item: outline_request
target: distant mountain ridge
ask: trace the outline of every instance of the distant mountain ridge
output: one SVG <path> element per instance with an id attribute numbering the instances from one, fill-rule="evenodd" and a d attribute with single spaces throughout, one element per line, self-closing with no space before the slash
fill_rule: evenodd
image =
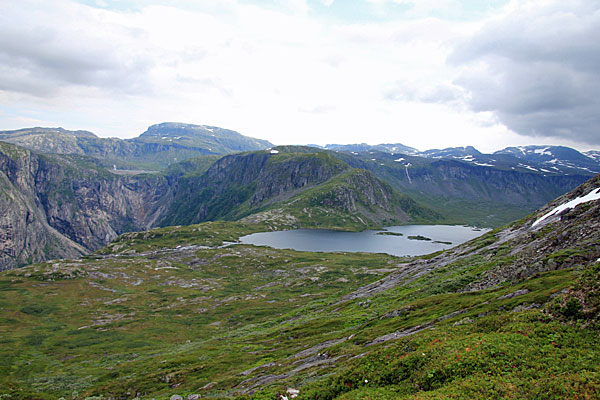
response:
<path id="1" fill-rule="evenodd" d="M 390 153 L 395 154 L 395 153 L 410 154 L 417 154 L 418 150 L 414 148 L 398 143 L 394 144 L 387 144 L 369 145 L 365 143 L 359 144 L 328 144 L 322 148 L 329 150 L 336 151 L 362 152 L 369 151 L 378 151 Z"/>
<path id="2" fill-rule="evenodd" d="M 88 131 L 71 131 L 60 128 L 34 128 L 11 131 L 0 131 L 0 141 L 11 143 L 39 153 L 66 154 L 76 154 L 87 155 L 101 160 L 104 166 L 122 169 L 150 169 L 161 170 L 174 163 L 205 155 L 220 155 L 243 151 L 262 150 L 273 146 L 270 142 L 245 136 L 231 130 L 210 126 L 168 122 L 150 126 L 144 133 L 134 139 L 101 138 Z"/>
<path id="3" fill-rule="evenodd" d="M 470 163 L 474 165 L 491 167 L 498 166 L 502 168 L 508 167 L 517 170 L 528 170 L 543 173 L 576 174 L 582 174 L 592 176 L 600 172 L 600 151 L 592 150 L 583 153 L 571 148 L 563 146 L 537 145 L 512 147 L 508 147 L 490 154 L 484 154 L 472 146 L 458 147 L 420 151 L 411 147 L 400 144 L 388 144 L 370 145 L 364 143 L 358 144 L 316 146 L 328 150 L 362 154 L 367 154 L 385 153 L 393 155 L 405 155 L 436 159 L 455 159 Z"/>

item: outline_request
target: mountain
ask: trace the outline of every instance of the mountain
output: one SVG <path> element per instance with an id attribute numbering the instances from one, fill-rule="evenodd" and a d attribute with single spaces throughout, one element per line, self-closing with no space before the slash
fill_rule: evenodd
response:
<path id="1" fill-rule="evenodd" d="M 366 171 L 356 170 L 327 153 L 308 148 L 282 147 L 276 150 L 241 153 L 217 159 L 213 157 L 189 160 L 172 166 L 163 174 L 124 174 L 104 168 L 96 158 L 79 155 L 41 155 L 0 141 L 0 172 L 1 186 L 0 209 L 4 211 L 0 218 L 0 233 L 3 238 L 0 248 L 0 270 L 53 258 L 74 257 L 92 252 L 105 245 L 122 233 L 149 229 L 153 227 L 218 220 L 234 220 L 259 212 L 269 211 L 253 218 L 264 219 L 268 216 L 273 228 L 309 227 L 358 230 L 396 223 L 424 221 L 428 222 L 443 221 L 443 216 L 419 205 Z"/>
<path id="2" fill-rule="evenodd" d="M 583 154 L 597 162 L 600 162 L 600 151 L 595 150 L 591 150 L 589 151 L 583 153 Z"/>
<path id="3" fill-rule="evenodd" d="M 251 138 L 240 134 L 234 131 L 213 126 L 197 125 L 178 123 L 163 123 L 151 126 L 137 138 L 130 140 L 135 143 L 163 143 L 167 142 L 176 144 L 183 147 L 206 149 L 213 154 L 225 154 L 237 152 L 257 150 L 265 149 L 274 146 L 269 142 L 265 140 Z"/>
<path id="4" fill-rule="evenodd" d="M 562 146 L 530 146 L 510 147 L 497 151 L 492 154 L 485 154 L 470 146 L 439 149 L 433 149 L 422 151 L 400 144 L 390 144 L 370 145 L 364 144 L 340 145 L 327 145 L 322 148 L 334 151 L 345 152 L 364 156 L 373 155 L 377 158 L 389 158 L 388 155 L 399 156 L 405 155 L 444 160 L 459 160 L 479 166 L 484 166 L 521 171 L 531 171 L 543 174 L 559 174 L 592 176 L 600 172 L 600 157 L 598 151 L 591 151 L 582 153 L 574 149 Z"/>
<path id="5" fill-rule="evenodd" d="M 303 227 L 317 227 L 362 229 L 387 224 L 421 220 L 433 221 L 442 220 L 441 216 L 416 204 L 413 200 L 399 193 L 367 171 L 353 169 L 346 163 L 325 152 L 307 148 L 288 146 L 267 151 L 228 155 L 214 163 L 204 175 L 184 178 L 180 181 L 175 192 L 172 206 L 160 222 L 162 226 L 194 223 L 218 219 L 234 220 L 265 210 L 269 213 L 254 218 L 264 218 L 268 214 L 271 219 L 276 215 Z"/>
<path id="6" fill-rule="evenodd" d="M 418 258 L 398 258 L 382 254 L 300 252 L 234 244 L 240 236 L 269 228 L 264 223 L 214 222 L 123 234 L 108 246 L 89 257 L 43 263 L 0 273 L 0 392 L 15 398 L 173 398 L 198 398 L 277 399 L 286 396 L 302 399 L 561 398 L 598 398 L 600 383 L 600 351 L 597 345 L 600 304 L 597 294 L 600 281 L 600 175 L 528 216 L 447 251 Z"/>
<path id="7" fill-rule="evenodd" d="M 600 164 L 598 160 L 594 158 L 570 148 L 562 146 L 522 146 L 518 147 L 508 147 L 493 154 L 509 154 L 528 163 L 532 163 L 544 167 L 548 170 L 552 170 L 556 171 L 563 170 L 581 170 L 593 174 L 600 173 Z M 595 154 L 595 151 L 590 154 Z M 537 167 L 534 164 L 533 168 Z"/>
<path id="8" fill-rule="evenodd" d="M 394 154 L 414 154 L 418 153 L 418 150 L 408 146 L 399 143 L 393 144 L 387 144 L 369 145 L 365 143 L 360 144 L 328 144 L 322 148 L 334 151 L 359 152 L 365 152 L 376 151 L 389 153 Z"/>
<path id="9" fill-rule="evenodd" d="M 0 216 L 0 235 L 4 236 L 0 244 L 0 269 L 37 262 L 51 258 L 73 257 L 88 253 L 105 245 L 121 233 L 133 230 L 144 230 L 152 226 L 164 202 L 168 201 L 170 191 L 166 178 L 155 175 L 115 175 L 98 165 L 93 158 L 73 155 L 39 155 L 23 148 L 0 142 L 0 208 L 3 212 Z"/>
<path id="10" fill-rule="evenodd" d="M 457 158 L 464 159 L 471 158 L 482 155 L 478 150 L 471 146 L 466 147 L 457 147 L 442 149 L 433 149 L 418 153 L 421 157 L 422 156 L 429 158 Z"/>
<path id="11" fill-rule="evenodd" d="M 535 171 L 517 166 L 521 162 L 509 155 L 485 156 L 464 155 L 464 151 L 473 154 L 469 149 L 462 149 L 452 156 L 437 158 L 403 155 L 394 155 L 379 152 L 357 153 L 335 153 L 335 156 L 355 168 L 366 169 L 401 192 L 409 195 L 428 207 L 447 216 L 451 216 L 462 223 L 493 227 L 507 223 L 523 216 L 589 179 L 589 172 L 580 170 L 576 173 Z"/>
<path id="12" fill-rule="evenodd" d="M 117 169 L 152 169 L 161 170 L 174 163 L 205 155 L 219 155 L 242 151 L 260 150 L 273 147 L 268 141 L 246 137 L 234 131 L 210 126 L 175 123 L 161 123 L 150 127 L 138 137 L 132 139 L 100 138 L 90 132 L 82 131 L 70 131 L 59 128 L 34 128 L 0 132 L 0 141 L 15 144 L 39 153 L 70 154 L 87 155 L 99 159 L 104 166 Z"/>

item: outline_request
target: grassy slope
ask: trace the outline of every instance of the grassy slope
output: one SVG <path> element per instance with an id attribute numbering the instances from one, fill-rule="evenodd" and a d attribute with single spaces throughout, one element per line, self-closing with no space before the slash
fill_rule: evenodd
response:
<path id="1" fill-rule="evenodd" d="M 237 245 L 218 249 L 219 245 L 250 232 L 268 229 L 266 225 L 219 222 L 180 228 L 173 227 L 125 235 L 94 257 L 72 262 L 47 263 L 0 274 L 0 393 L 11 393 L 13 398 L 73 396 L 79 398 L 92 395 L 157 398 L 198 393 L 213 398 L 236 396 L 273 399 L 288 387 L 300 387 L 300 398 L 331 399 L 466 398 L 594 398 L 600 395 L 600 352 L 596 347 L 597 330 L 562 323 L 538 310 L 516 312 L 520 307 L 546 303 L 576 280 L 581 272 L 571 268 L 534 274 L 527 279 L 476 292 L 458 293 L 454 292 L 485 271 L 513 261 L 509 246 L 495 246 L 498 230 L 441 255 L 452 261 L 448 265 L 412 279 L 407 276 L 389 289 L 367 295 L 356 289 L 389 274 L 387 280 L 406 269 L 408 261 L 384 255 L 307 253 Z M 428 328 L 408 337 L 368 345 L 393 332 L 401 333 L 416 327 Z M 430 256 L 410 265 L 421 265 L 437 259 Z M 512 297 L 502 297 L 525 289 L 529 292 Z M 566 310 L 558 304 L 559 315 L 571 315 Z"/>
<path id="2" fill-rule="evenodd" d="M 421 206 L 409 197 L 399 193 L 383 182 L 379 181 L 367 171 L 353 169 L 335 177 L 324 184 L 306 191 L 296 196 L 284 204 L 278 204 L 272 207 L 296 217 L 301 227 L 328 229 L 339 229 L 343 227 L 349 230 L 361 230 L 406 223 L 410 217 L 411 223 L 433 223 L 446 221 L 442 216 L 426 208 Z M 368 199 L 361 188 L 364 181 L 368 181 L 370 186 L 376 189 L 372 200 Z M 349 195 L 355 195 L 356 209 L 349 209 L 347 204 L 339 200 Z M 382 204 L 386 204 L 389 209 L 382 208 Z"/>

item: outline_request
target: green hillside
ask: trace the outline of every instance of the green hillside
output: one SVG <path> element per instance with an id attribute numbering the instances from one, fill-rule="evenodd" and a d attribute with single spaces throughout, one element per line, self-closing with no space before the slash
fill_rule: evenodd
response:
<path id="1" fill-rule="evenodd" d="M 597 347 L 600 238 L 598 201 L 585 203 L 533 226 L 533 222 L 558 206 L 600 187 L 600 177 L 595 179 L 522 220 L 447 251 L 419 258 L 403 259 L 380 254 L 299 252 L 235 244 L 240 235 L 274 228 L 267 223 L 215 222 L 125 234 L 94 255 L 71 261 L 55 261 L 0 273 L 0 393 L 15 398 L 169 398 L 176 394 L 188 399 L 201 398 L 275 399 L 289 389 L 299 390 L 298 399 L 593 398 L 600 396 L 600 352 Z"/>
<path id="2" fill-rule="evenodd" d="M 419 205 L 407 196 L 401 194 L 366 170 L 354 169 L 328 152 L 302 147 L 286 146 L 275 150 L 245 153 L 225 156 L 217 161 L 203 174 L 187 174 L 180 179 L 170 207 L 163 216 L 160 225 L 182 225 L 214 220 L 237 220 L 244 217 L 251 222 L 275 220 L 288 227 L 311 227 L 355 230 L 411 222 L 431 222 L 447 221 L 441 215 Z"/>

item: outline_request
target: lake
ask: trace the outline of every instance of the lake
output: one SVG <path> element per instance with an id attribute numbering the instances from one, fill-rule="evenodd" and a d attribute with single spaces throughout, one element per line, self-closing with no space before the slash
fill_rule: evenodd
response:
<path id="1" fill-rule="evenodd" d="M 381 231 L 345 232 L 325 230 L 305 229 L 255 233 L 240 238 L 241 243 L 262 246 L 267 246 L 279 249 L 292 249 L 302 251 L 331 252 L 362 252 L 385 253 L 397 256 L 414 256 L 427 254 L 453 247 L 486 233 L 490 229 L 482 229 L 464 226 L 440 225 L 406 225 L 388 227 Z"/>

